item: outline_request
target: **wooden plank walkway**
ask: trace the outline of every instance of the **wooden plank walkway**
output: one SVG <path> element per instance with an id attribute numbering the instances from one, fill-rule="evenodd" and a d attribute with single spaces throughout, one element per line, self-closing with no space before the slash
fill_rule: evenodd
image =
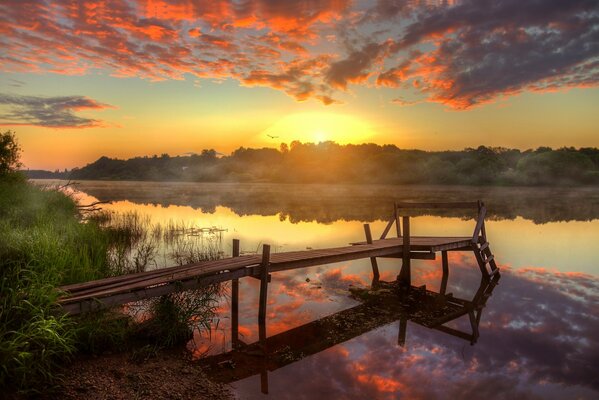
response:
<path id="1" fill-rule="evenodd" d="M 258 277 L 262 259 L 261 254 L 228 258 L 119 276 L 60 287 L 66 294 L 59 299 L 59 304 L 68 312 L 74 314 L 87 311 L 103 306 L 112 306 L 145 298 L 169 293 L 175 291 L 174 283 L 182 289 L 222 282 L 247 276 Z M 270 255 L 268 272 L 274 272 L 372 257 L 403 257 L 401 238 L 378 240 L 371 244 L 363 243 L 341 247 L 277 253 Z M 443 238 L 439 237 L 412 237 L 411 242 L 412 258 L 423 258 L 434 259 L 434 252 L 467 246 L 470 242 L 470 237 Z"/>

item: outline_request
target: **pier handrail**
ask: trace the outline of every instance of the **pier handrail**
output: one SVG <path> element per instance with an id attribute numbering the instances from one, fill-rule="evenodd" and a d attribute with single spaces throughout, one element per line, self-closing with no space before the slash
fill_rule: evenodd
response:
<path id="1" fill-rule="evenodd" d="M 400 202 L 395 202 L 393 215 L 386 226 L 380 238 L 381 239 L 385 239 L 393 225 L 396 223 L 397 237 L 402 237 L 402 230 L 400 222 L 400 216 L 399 211 L 409 209 L 474 209 L 478 210 L 477 221 L 472 237 L 472 243 L 478 243 L 480 235 L 486 241 L 486 234 L 484 220 L 486 213 L 486 208 L 481 200 L 473 202 Z M 409 217 L 403 217 L 403 223 L 409 227 Z"/>
<path id="2" fill-rule="evenodd" d="M 485 221 L 484 221 L 486 214 L 486 208 L 482 202 L 478 202 L 480 203 L 479 212 L 476 225 L 473 233 L 472 240 L 472 244 L 477 244 L 481 235 L 481 233 L 485 243 L 486 241 Z"/>

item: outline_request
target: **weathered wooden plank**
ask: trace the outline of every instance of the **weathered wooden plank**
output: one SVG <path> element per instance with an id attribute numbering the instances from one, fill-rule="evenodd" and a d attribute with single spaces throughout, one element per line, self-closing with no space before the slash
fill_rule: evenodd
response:
<path id="1" fill-rule="evenodd" d="M 127 282 L 131 283 L 137 281 L 139 277 L 141 280 L 161 276 L 167 276 L 171 274 L 200 268 L 219 267 L 230 263 L 229 259 L 216 260 L 165 268 L 113 277 L 100 279 L 79 284 L 61 286 L 60 290 L 66 291 L 72 293 L 82 293 L 100 286 L 107 287 L 114 284 L 116 286 L 123 282 Z M 245 263 L 250 259 L 257 264 L 260 261 L 258 256 L 253 255 L 240 257 L 240 262 Z"/>
<path id="2" fill-rule="evenodd" d="M 64 311 L 69 314 L 76 314 L 98 310 L 109 307 L 146 299 L 172 293 L 206 286 L 248 276 L 254 273 L 253 268 L 247 268 L 198 278 L 195 277 L 184 281 L 171 282 L 167 284 L 144 288 L 129 292 L 118 294 L 103 298 L 96 298 L 90 297 L 73 303 L 63 304 L 61 306 Z"/>
<path id="3" fill-rule="evenodd" d="M 236 268 L 217 269 L 216 271 L 213 267 L 203 270 L 186 270 L 182 272 L 173 273 L 166 276 L 161 276 L 143 280 L 136 280 L 131 283 L 126 283 L 115 287 L 111 285 L 107 287 L 100 287 L 98 290 L 82 294 L 78 293 L 72 296 L 60 298 L 59 303 L 69 303 L 90 297 L 103 297 L 126 292 L 151 286 L 190 279 L 196 277 L 208 276 L 225 271 L 240 269 L 244 269 L 249 266 L 258 264 L 254 263 L 249 265 L 245 262 L 232 263 L 230 264 Z"/>
<path id="4" fill-rule="evenodd" d="M 380 277 L 380 275 L 377 262 L 376 257 L 370 257 L 371 265 L 373 273 L 373 279 L 374 281 L 378 281 Z M 369 224 L 364 224 L 364 228 L 366 239 L 367 244 L 372 244 L 373 242 L 372 236 Z"/>

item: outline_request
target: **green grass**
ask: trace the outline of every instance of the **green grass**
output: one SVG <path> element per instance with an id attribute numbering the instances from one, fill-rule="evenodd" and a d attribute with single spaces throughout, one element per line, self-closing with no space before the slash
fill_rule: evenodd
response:
<path id="1" fill-rule="evenodd" d="M 53 382 L 58 365 L 76 350 L 77 331 L 75 322 L 60 313 L 55 306 L 55 301 L 58 296 L 57 286 L 107 276 L 109 272 L 106 256 L 110 237 L 93 223 L 81 223 L 75 203 L 68 197 L 60 192 L 43 190 L 27 183 L 16 175 L 0 182 L 0 387 L 10 386 L 23 391 L 29 391 Z"/>
<path id="2" fill-rule="evenodd" d="M 175 231 L 186 231 L 178 227 L 159 227 L 136 214 L 118 215 L 99 214 L 83 219 L 74 201 L 62 192 L 42 189 L 29 183 L 17 174 L 0 176 L 0 391 L 6 390 L 28 394 L 45 390 L 55 382 L 61 365 L 77 352 L 99 353 L 105 350 L 124 350 L 141 341 L 141 345 L 170 346 L 188 340 L 193 329 L 207 329 L 214 315 L 220 290 L 218 286 L 181 293 L 150 300 L 140 306 L 146 314 L 143 324 L 135 323 L 133 318 L 120 312 L 110 310 L 76 318 L 64 316 L 55 304 L 59 294 L 57 286 L 91 280 L 118 274 L 141 271 L 153 263 L 158 250 L 166 242 L 170 243 Z M 164 248 L 173 248 L 169 258 L 179 264 L 218 257 L 220 253 L 214 249 L 202 250 L 200 245 L 177 240 Z"/>

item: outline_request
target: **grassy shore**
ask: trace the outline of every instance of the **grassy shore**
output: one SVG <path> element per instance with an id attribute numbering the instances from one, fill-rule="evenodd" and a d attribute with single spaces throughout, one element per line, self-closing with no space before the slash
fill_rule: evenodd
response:
<path id="1" fill-rule="evenodd" d="M 101 277 L 109 275 L 106 259 L 109 237 L 94 223 L 80 223 L 75 202 L 60 192 L 42 190 L 31 185 L 18 175 L 12 175 L 0 181 L 0 269 L 2 277 L 0 283 L 0 366 L 0 386 L 28 391 L 52 382 L 59 364 L 75 351 L 77 332 L 73 321 L 57 312 L 54 305 L 58 295 L 57 286 Z"/>
<path id="2" fill-rule="evenodd" d="M 218 287 L 155 299 L 140 306 L 146 315 L 143 323 L 138 323 L 132 316 L 109 310 L 105 312 L 77 318 L 65 317 L 56 305 L 60 286 L 125 273 L 143 270 L 152 263 L 163 238 L 172 236 L 172 230 L 150 225 L 135 215 L 121 216 L 98 214 L 91 218 L 83 218 L 74 200 L 61 191 L 44 189 L 30 184 L 19 174 L 9 174 L 0 178 L 0 390 L 23 394 L 37 393 L 52 386 L 66 360 L 79 353 L 99 353 L 106 350 L 119 351 L 152 343 L 153 348 L 175 345 L 190 339 L 192 329 L 208 326 L 220 292 Z M 207 253 L 186 244 L 187 261 L 217 257 L 219 253 Z M 175 260 L 182 258 L 179 239 L 171 257 Z"/>

